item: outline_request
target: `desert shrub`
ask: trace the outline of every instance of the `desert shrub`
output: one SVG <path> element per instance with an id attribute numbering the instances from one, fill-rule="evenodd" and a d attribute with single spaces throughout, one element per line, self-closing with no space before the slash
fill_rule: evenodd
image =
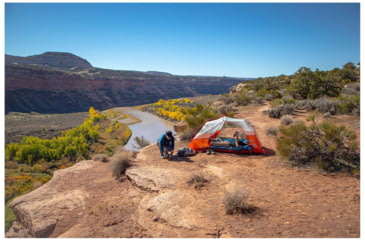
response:
<path id="1" fill-rule="evenodd" d="M 149 141 L 142 136 L 143 137 L 139 137 L 137 136 L 132 139 L 137 143 L 137 145 L 136 147 L 138 148 L 142 148 L 147 146 L 150 145 L 150 141 Z"/>
<path id="2" fill-rule="evenodd" d="M 5 161 L 5 168 L 8 169 L 16 169 L 20 166 L 17 165 L 19 164 L 14 161 Z"/>
<path id="3" fill-rule="evenodd" d="M 266 131 L 266 135 L 269 136 L 277 136 L 278 130 L 278 128 L 274 126 L 270 126 Z"/>
<path id="4" fill-rule="evenodd" d="M 186 182 L 190 185 L 194 185 L 194 188 L 197 189 L 201 189 L 205 184 L 209 182 L 208 180 L 203 177 L 205 176 L 199 175 L 192 175 L 190 179 Z"/>
<path id="5" fill-rule="evenodd" d="M 288 126 L 289 125 L 293 123 L 293 119 L 288 115 L 284 115 L 281 119 L 281 124 L 284 125 Z"/>
<path id="6" fill-rule="evenodd" d="M 339 98 L 339 102 L 337 102 L 336 107 L 338 108 L 339 112 L 345 114 L 349 114 L 360 115 L 360 95 L 341 95 Z"/>
<path id="7" fill-rule="evenodd" d="M 360 93 L 360 83 L 350 83 L 352 84 L 348 84 L 342 89 L 342 93 L 346 95 L 359 95 Z"/>
<path id="8" fill-rule="evenodd" d="M 263 97 L 255 97 L 253 101 L 254 102 L 257 104 L 262 104 L 264 99 Z"/>
<path id="9" fill-rule="evenodd" d="M 215 116 L 217 116 L 217 112 L 214 110 L 208 105 L 197 104 L 192 108 L 185 109 L 186 116 L 185 120 L 187 124 L 190 128 L 194 129 L 204 122 L 205 121 Z"/>
<path id="10" fill-rule="evenodd" d="M 125 151 L 123 152 L 119 152 L 113 155 L 112 160 L 111 168 L 112 172 L 112 176 L 116 178 L 117 179 L 121 179 L 125 174 L 126 170 L 130 167 L 131 167 L 131 161 L 132 153 Z"/>
<path id="11" fill-rule="evenodd" d="M 109 160 L 108 156 L 105 154 L 96 154 L 91 158 L 95 161 L 108 162 Z"/>
<path id="12" fill-rule="evenodd" d="M 180 141 L 191 140 L 193 138 L 194 130 L 190 128 L 185 129 L 181 134 L 180 132 L 179 137 Z"/>
<path id="13" fill-rule="evenodd" d="M 220 98 L 219 96 L 218 100 L 223 102 L 223 103 L 227 105 L 235 102 L 235 100 L 230 96 L 232 95 L 220 95 Z"/>
<path id="14" fill-rule="evenodd" d="M 293 115 L 295 112 L 296 107 L 295 104 L 284 104 L 283 106 L 282 104 L 283 111 L 282 109 L 283 115 Z"/>
<path id="15" fill-rule="evenodd" d="M 330 117 L 331 115 L 332 114 L 328 112 L 323 114 L 323 118 L 325 118 L 325 119 Z"/>
<path id="16" fill-rule="evenodd" d="M 227 214 L 231 214 L 238 213 L 243 214 L 250 213 L 254 212 L 257 208 L 251 204 L 247 203 L 248 195 L 249 194 L 245 193 L 242 189 L 236 189 L 235 191 L 231 192 L 226 192 L 223 201 L 224 206 Z"/>
<path id="17" fill-rule="evenodd" d="M 300 108 L 310 111 L 317 110 L 322 113 L 329 113 L 333 115 L 334 115 L 338 112 L 338 108 L 337 106 L 339 103 L 339 101 L 335 99 L 333 100 L 330 99 L 326 97 L 322 97 L 324 98 L 320 98 L 312 100 L 302 100 L 297 102 L 297 107 Z"/>
<path id="18" fill-rule="evenodd" d="M 322 113 L 326 113 L 328 112 L 332 114 L 332 115 L 336 114 L 337 111 L 336 106 L 336 101 L 331 101 L 330 99 L 326 98 L 321 98 L 313 100 L 314 105 L 317 110 Z"/>
<path id="19" fill-rule="evenodd" d="M 220 114 L 228 115 L 232 115 L 235 111 L 235 110 L 232 105 L 223 105 L 219 107 L 218 110 Z"/>
<path id="20" fill-rule="evenodd" d="M 264 96 L 264 99 L 267 101 L 272 101 L 274 97 L 272 94 L 268 94 Z"/>
<path id="21" fill-rule="evenodd" d="M 281 99 L 283 104 L 293 104 L 295 103 L 295 99 L 292 98 L 294 97 L 287 95 L 285 97 L 284 95 Z"/>
<path id="22" fill-rule="evenodd" d="M 279 136 L 277 139 L 277 148 L 279 153 L 286 158 L 296 166 L 304 166 L 310 164 L 315 164 L 321 169 L 328 171 L 339 171 L 346 170 L 350 171 L 359 168 L 360 161 L 360 157 L 358 145 L 356 141 L 356 136 L 354 132 L 347 129 L 343 126 L 337 126 L 329 122 L 325 122 L 318 124 L 313 120 L 312 126 L 307 127 L 302 123 L 298 122 L 287 127 L 282 125 L 279 129 Z"/>
<path id="23" fill-rule="evenodd" d="M 280 105 L 271 109 L 265 110 L 265 112 L 263 112 L 269 116 L 269 117 L 274 118 L 281 118 L 281 116 L 286 115 L 292 115 L 295 113 L 296 105 L 294 104 L 284 104 Z"/>
<path id="24" fill-rule="evenodd" d="M 234 98 L 236 103 L 240 106 L 246 106 L 250 104 L 254 98 L 254 95 L 249 93 L 245 90 L 244 90 L 239 93 L 234 94 Z"/>

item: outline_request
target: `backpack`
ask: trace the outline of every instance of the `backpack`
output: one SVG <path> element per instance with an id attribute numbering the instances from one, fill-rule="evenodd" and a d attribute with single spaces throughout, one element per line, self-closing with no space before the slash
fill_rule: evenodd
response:
<path id="1" fill-rule="evenodd" d="M 193 149 L 184 147 L 185 148 L 182 148 L 178 149 L 177 154 L 180 157 L 192 156 L 196 154 L 195 153 Z"/>

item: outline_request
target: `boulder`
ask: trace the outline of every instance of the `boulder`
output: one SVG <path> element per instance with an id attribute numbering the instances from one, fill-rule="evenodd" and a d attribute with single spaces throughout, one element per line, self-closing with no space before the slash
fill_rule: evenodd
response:
<path id="1" fill-rule="evenodd" d="M 183 173 L 175 169 L 169 169 L 157 167 L 149 166 L 139 166 L 130 168 L 126 172 L 126 176 L 136 185 L 142 189 L 149 191 L 159 191 L 163 189 L 175 187 L 181 180 L 185 176 L 181 174 Z"/>
<path id="2" fill-rule="evenodd" d="M 83 161 L 69 168 L 56 171 L 52 179 L 41 187 L 29 193 L 16 198 L 9 205 L 14 211 L 20 222 L 33 237 L 47 237 L 51 235 L 57 223 L 63 220 L 65 216 L 67 216 L 79 209 L 82 210 L 85 208 L 85 200 L 89 195 L 81 189 L 70 189 L 66 191 L 61 190 L 58 188 L 65 184 L 64 182 L 72 179 L 72 175 L 77 174 L 81 171 L 90 167 L 92 162 L 88 161 Z"/>

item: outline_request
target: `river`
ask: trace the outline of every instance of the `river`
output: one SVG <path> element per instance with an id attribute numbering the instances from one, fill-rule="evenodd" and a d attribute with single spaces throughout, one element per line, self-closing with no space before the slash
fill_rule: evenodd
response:
<path id="1" fill-rule="evenodd" d="M 132 115 L 140 119 L 142 121 L 140 123 L 130 124 L 129 127 L 132 132 L 130 139 L 124 147 L 124 149 L 137 151 L 139 149 L 135 147 L 137 145 L 134 140 L 134 137 L 139 136 L 137 137 L 142 137 L 147 140 L 151 143 L 156 143 L 158 138 L 164 133 L 168 130 L 173 131 L 173 124 L 170 122 L 160 118 L 150 113 L 141 111 L 131 107 L 119 107 L 118 110 L 129 115 Z M 128 118 L 127 120 L 126 120 L 120 122 L 128 122 Z"/>

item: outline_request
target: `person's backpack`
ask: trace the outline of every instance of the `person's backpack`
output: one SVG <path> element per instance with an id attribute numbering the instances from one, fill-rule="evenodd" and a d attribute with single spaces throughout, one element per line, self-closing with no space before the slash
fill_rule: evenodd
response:
<path id="1" fill-rule="evenodd" d="M 196 154 L 195 153 L 194 150 L 190 148 L 185 147 L 183 148 L 178 149 L 177 154 L 180 157 L 192 156 Z"/>

